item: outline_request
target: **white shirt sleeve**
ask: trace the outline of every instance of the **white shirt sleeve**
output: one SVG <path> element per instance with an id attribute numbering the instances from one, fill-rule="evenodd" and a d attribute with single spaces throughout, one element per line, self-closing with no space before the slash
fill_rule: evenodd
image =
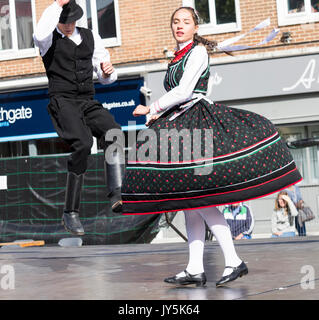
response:
<path id="1" fill-rule="evenodd" d="M 104 46 L 101 38 L 97 33 L 93 32 L 94 42 L 94 51 L 92 61 L 94 71 L 97 75 L 98 79 L 101 84 L 110 84 L 117 80 L 117 71 L 115 70 L 108 78 L 104 78 L 103 75 L 103 71 L 101 70 L 100 63 L 103 62 L 109 62 L 110 60 L 110 55 L 108 50 L 104 48 Z"/>
<path id="2" fill-rule="evenodd" d="M 289 198 L 288 202 L 287 200 L 290 211 L 291 215 L 294 216 L 294 217 L 298 215 L 298 212 L 294 204 L 290 198 Z"/>
<path id="3" fill-rule="evenodd" d="M 184 102 L 191 99 L 193 92 L 196 85 L 201 76 L 206 69 L 208 65 L 208 55 L 205 46 L 196 46 L 191 53 L 186 63 L 184 72 L 182 77 L 178 86 L 174 88 L 165 94 L 157 101 L 151 104 L 150 109 L 150 113 L 151 115 L 159 113 L 173 106 Z"/>
<path id="4" fill-rule="evenodd" d="M 39 47 L 41 56 L 44 56 L 51 46 L 52 42 L 53 32 L 57 26 L 60 16 L 62 12 L 62 8 L 55 2 L 48 6 L 44 11 L 35 29 L 33 36 L 34 41 L 35 45 Z"/>

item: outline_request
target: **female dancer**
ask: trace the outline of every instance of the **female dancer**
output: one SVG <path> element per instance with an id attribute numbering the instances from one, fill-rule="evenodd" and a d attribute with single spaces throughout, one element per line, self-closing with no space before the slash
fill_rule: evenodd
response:
<path id="1" fill-rule="evenodd" d="M 223 216 L 215 206 L 248 200 L 270 194 L 300 181 L 301 177 L 288 150 L 270 121 L 254 113 L 213 103 L 205 98 L 209 76 L 209 59 L 205 44 L 213 48 L 218 44 L 209 41 L 197 35 L 199 19 L 194 9 L 189 7 L 181 7 L 174 12 L 171 19 L 171 30 L 179 48 L 174 59 L 169 65 L 164 84 L 168 92 L 149 106 L 138 105 L 133 114 L 137 116 L 150 114 L 149 127 L 149 142 L 137 142 L 137 159 L 128 162 L 122 193 L 124 214 L 144 214 L 184 210 L 189 247 L 189 262 L 185 270 L 163 281 L 170 283 L 204 285 L 206 281 L 203 265 L 203 256 L 205 236 L 205 221 L 213 233 L 220 245 L 225 258 L 225 269 L 221 279 L 216 283 L 217 287 L 248 273 L 247 265 L 237 256 L 229 228 Z M 143 151 L 148 155 L 141 159 Z M 194 143 L 189 143 L 191 137 Z"/>

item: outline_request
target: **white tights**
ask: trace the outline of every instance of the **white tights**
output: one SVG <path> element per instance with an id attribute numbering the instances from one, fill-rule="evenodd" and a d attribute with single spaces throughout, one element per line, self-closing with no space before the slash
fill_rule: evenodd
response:
<path id="1" fill-rule="evenodd" d="M 215 207 L 209 207 L 207 208 L 190 210 L 184 211 L 189 248 L 189 261 L 186 270 L 191 274 L 196 274 L 204 272 L 203 262 L 203 258 L 205 238 L 205 222 L 217 240 L 223 252 L 225 260 L 225 266 L 237 267 L 242 261 L 237 255 L 233 242 L 230 230 L 226 221 L 222 213 Z M 230 268 L 226 268 L 223 275 L 224 277 L 232 271 Z"/>

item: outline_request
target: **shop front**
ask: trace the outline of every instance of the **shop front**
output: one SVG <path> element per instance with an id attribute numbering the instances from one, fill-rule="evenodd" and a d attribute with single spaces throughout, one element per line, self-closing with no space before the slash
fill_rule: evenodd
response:
<path id="1" fill-rule="evenodd" d="M 64 229 L 61 223 L 64 201 L 67 170 L 66 166 L 69 153 L 68 146 L 57 136 L 46 108 L 49 102 L 46 88 L 36 88 L 16 91 L 12 88 L 0 96 L 0 242 L 7 242 L 22 239 L 45 240 L 46 243 L 56 243 L 62 238 L 71 236 Z M 82 238 L 84 244 L 148 243 L 157 235 L 160 215 L 138 216 L 125 216 L 112 212 L 106 193 L 106 187 L 104 177 L 104 153 L 95 147 L 90 158 L 84 180 L 81 203 L 81 212 L 80 217 L 86 233 Z M 120 80 L 109 86 L 102 86 L 96 83 L 96 98 L 102 103 L 103 107 L 108 108 L 122 128 L 126 132 L 144 127 L 145 117 L 134 119 L 131 113 L 137 105 L 144 102 L 144 97 L 140 92 L 140 88 L 144 83 L 143 78 Z"/>

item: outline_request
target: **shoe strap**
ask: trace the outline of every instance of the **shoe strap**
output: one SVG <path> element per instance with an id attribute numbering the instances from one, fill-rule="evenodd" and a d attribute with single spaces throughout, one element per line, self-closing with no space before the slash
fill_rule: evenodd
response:
<path id="1" fill-rule="evenodd" d="M 240 264 L 236 267 L 229 266 L 225 266 L 225 270 L 227 268 L 230 268 L 234 270 L 238 269 L 239 267 L 242 263 Z"/>
<path id="2" fill-rule="evenodd" d="M 229 268 L 233 269 L 234 272 L 237 268 L 238 269 L 239 266 L 235 267 L 229 266 L 225 266 L 225 270 L 227 268 Z"/>
<path id="3" fill-rule="evenodd" d="M 237 267 L 227 266 L 225 266 L 225 270 L 226 268 L 230 268 L 234 270 L 235 269 L 237 269 Z"/>
<path id="4" fill-rule="evenodd" d="M 192 275 L 185 269 L 184 271 L 185 275 L 191 277 Z"/>

